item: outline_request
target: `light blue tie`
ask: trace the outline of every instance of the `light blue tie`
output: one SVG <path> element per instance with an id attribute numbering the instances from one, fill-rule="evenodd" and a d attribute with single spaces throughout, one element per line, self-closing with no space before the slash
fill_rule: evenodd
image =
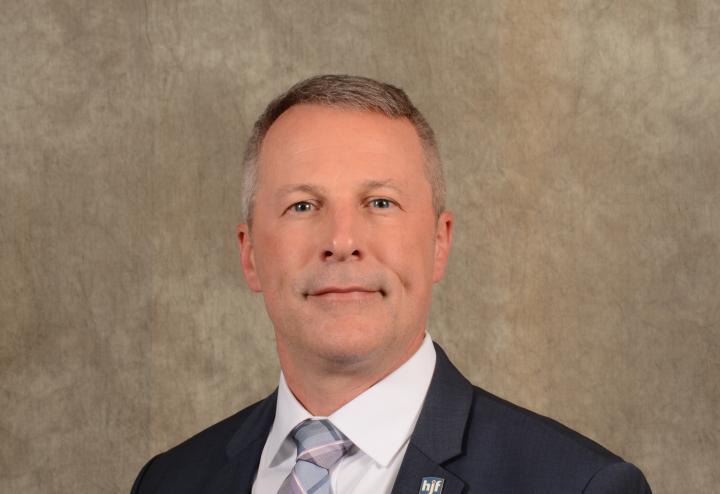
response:
<path id="1" fill-rule="evenodd" d="M 329 470 L 336 463 L 347 453 L 352 446 L 352 442 L 346 437 L 326 419 L 308 419 L 294 428 L 291 434 L 297 447 L 297 457 L 295 466 L 279 489 L 278 494 L 332 494 Z"/>

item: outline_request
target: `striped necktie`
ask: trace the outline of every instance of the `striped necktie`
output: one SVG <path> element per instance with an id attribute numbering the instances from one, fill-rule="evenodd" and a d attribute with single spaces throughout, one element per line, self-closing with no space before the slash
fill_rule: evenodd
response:
<path id="1" fill-rule="evenodd" d="M 329 469 L 345 455 L 352 446 L 352 442 L 346 437 L 326 419 L 309 419 L 296 426 L 291 433 L 293 439 L 297 447 L 297 457 L 295 466 L 279 489 L 278 494 L 332 494 Z"/>

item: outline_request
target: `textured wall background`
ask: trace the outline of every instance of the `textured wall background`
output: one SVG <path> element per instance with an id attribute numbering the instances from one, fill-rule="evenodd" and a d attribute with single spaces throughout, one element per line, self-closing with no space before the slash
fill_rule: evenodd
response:
<path id="1" fill-rule="evenodd" d="M 405 87 L 437 129 L 447 167 L 451 204 L 458 216 L 456 243 L 447 279 L 436 292 L 431 331 L 473 381 L 498 394 L 567 423 L 640 465 L 657 493 L 708 493 L 720 484 L 720 55 L 720 5 L 715 0 L 387 2 L 383 0 L 347 2 L 185 1 L 3 1 L 0 19 L 0 317 L 3 325 L 0 346 L 0 491 L 25 493 L 126 492 L 139 468 L 150 456 L 270 392 L 278 377 L 273 338 L 261 301 L 244 287 L 234 241 L 234 226 L 239 220 L 239 160 L 251 123 L 269 99 L 295 81 L 315 73 L 344 72 L 370 75 Z"/>

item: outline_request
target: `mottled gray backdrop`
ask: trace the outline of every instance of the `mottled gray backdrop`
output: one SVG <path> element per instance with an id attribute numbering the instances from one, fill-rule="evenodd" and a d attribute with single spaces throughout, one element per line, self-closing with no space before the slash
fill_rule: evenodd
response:
<path id="1" fill-rule="evenodd" d="M 557 1 L 318 1 L 2 0 L 0 19 L 0 338 L 0 491 L 11 493 L 126 493 L 140 467 L 152 455 L 272 391 L 278 376 L 273 337 L 261 300 L 243 285 L 233 231 L 239 221 L 240 159 L 249 127 L 268 100 L 293 82 L 316 73 L 354 73 L 379 78 L 405 88 L 437 130 L 447 170 L 450 204 L 457 214 L 456 242 L 447 278 L 436 290 L 430 330 L 471 380 L 493 392 L 562 421 L 640 465 L 657 493 L 712 493 L 720 481 L 720 4 L 714 0 Z"/>

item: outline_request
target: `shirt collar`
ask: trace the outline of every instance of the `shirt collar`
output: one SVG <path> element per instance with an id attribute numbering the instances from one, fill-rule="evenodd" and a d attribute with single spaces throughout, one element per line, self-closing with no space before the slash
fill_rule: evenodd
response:
<path id="1" fill-rule="evenodd" d="M 270 433 L 266 442 L 265 450 L 268 454 L 269 466 L 273 466 L 281 462 L 287 457 L 293 455 L 294 445 L 288 437 L 290 433 L 296 425 L 309 418 L 314 418 L 299 402 L 291 392 L 281 370 L 278 391 L 275 418 Z"/>
<path id="2" fill-rule="evenodd" d="M 353 442 L 356 446 L 380 465 L 387 466 L 404 445 L 411 435 L 420 412 L 434 371 L 436 356 L 430 336 L 426 333 L 424 340 L 417 352 L 393 372 L 329 416 L 329 420 Z M 293 428 L 305 419 L 314 418 L 294 397 L 281 372 L 275 420 L 267 440 L 266 447 L 271 466 L 280 462 L 288 456 L 294 454 L 294 445 L 288 437 Z"/>

